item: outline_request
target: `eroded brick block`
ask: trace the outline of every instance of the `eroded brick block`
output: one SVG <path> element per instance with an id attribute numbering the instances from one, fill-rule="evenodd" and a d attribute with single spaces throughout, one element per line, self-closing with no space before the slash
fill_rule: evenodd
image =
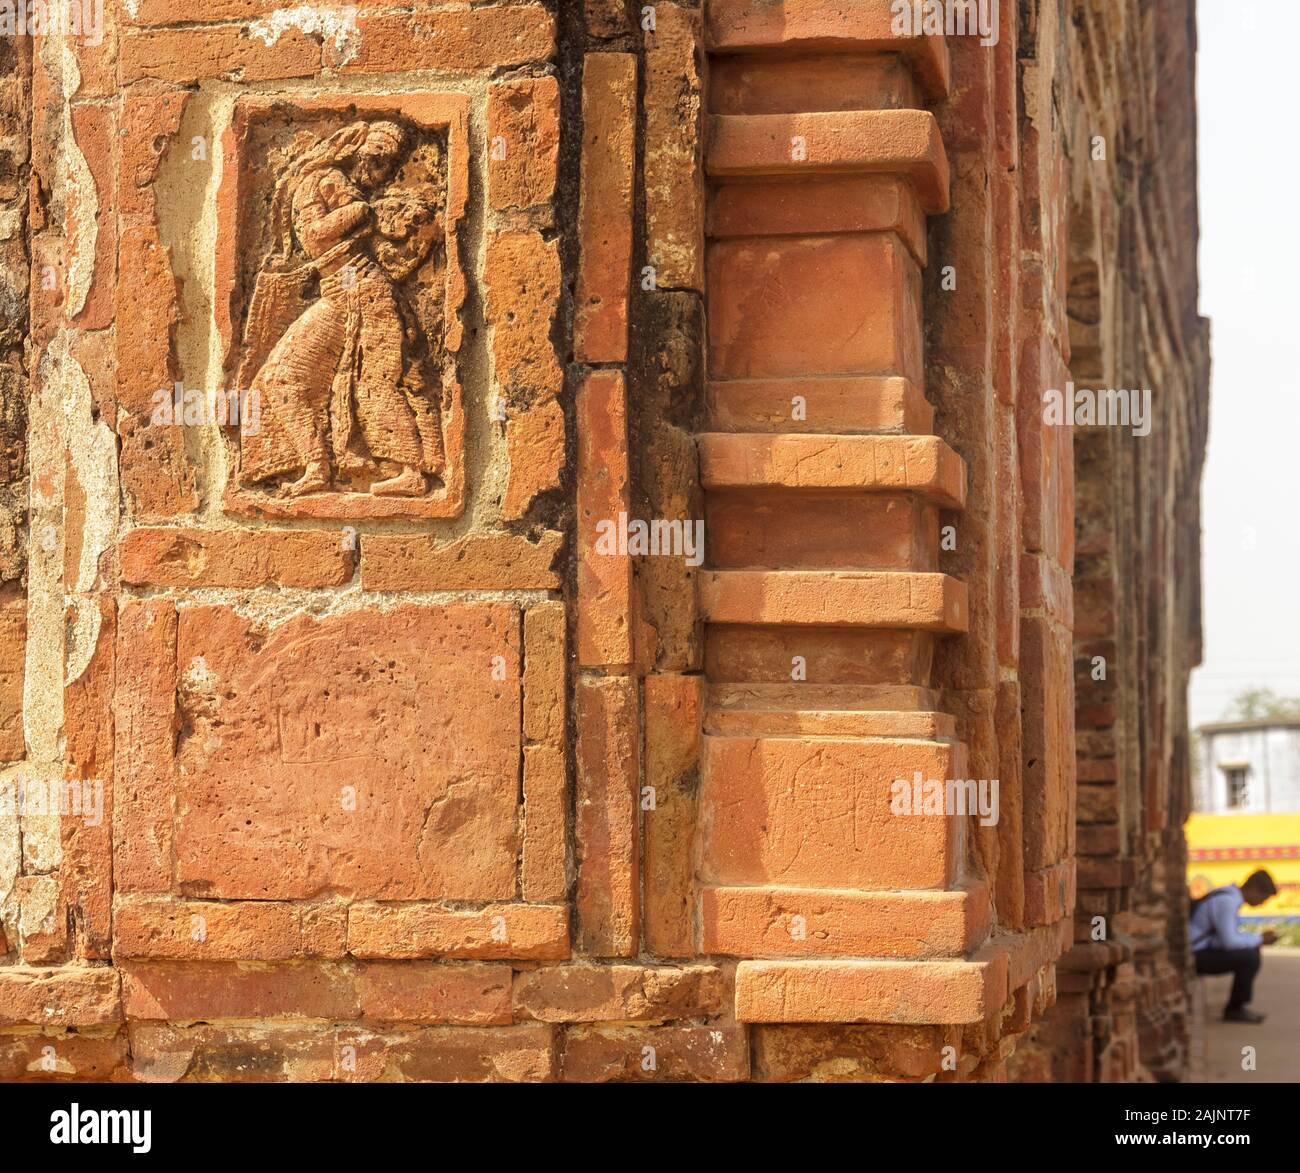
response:
<path id="1" fill-rule="evenodd" d="M 173 648 L 155 645 L 153 673 L 175 672 L 176 732 L 139 688 L 152 680 L 124 673 L 120 704 L 133 714 L 136 703 L 167 737 L 151 746 L 136 736 L 125 744 L 142 758 L 151 798 L 143 803 L 139 780 L 123 797 L 126 825 L 145 819 L 160 847 L 175 836 L 175 883 L 185 894 L 234 899 L 297 899 L 332 892 L 387 899 L 489 899 L 513 896 L 516 887 L 518 777 L 520 765 L 520 612 L 509 604 L 467 604 L 437 608 L 406 606 L 389 611 L 359 610 L 322 618 L 302 616 L 268 628 L 226 606 L 185 607 L 179 613 Z M 171 886 L 170 859 L 164 854 L 156 865 L 167 869 L 150 882 L 155 890 Z"/>
<path id="2" fill-rule="evenodd" d="M 702 879 L 754 884 L 769 882 L 827 888 L 944 888 L 955 874 L 957 837 L 955 820 L 943 814 L 896 815 L 891 808 L 891 784 L 899 778 L 910 784 L 917 769 L 924 780 L 960 777 L 950 746 L 882 740 L 854 742 L 706 737 L 700 814 L 704 827 Z"/>
<path id="3" fill-rule="evenodd" d="M 501 81 L 490 88 L 488 106 L 489 162 L 489 190 L 492 206 L 499 211 L 524 210 L 549 203 L 554 194 L 557 172 L 559 141 L 559 88 L 555 77 Z"/>
<path id="4" fill-rule="evenodd" d="M 103 966 L 77 966 L 70 965 L 49 968 L 7 967 L 0 971 L 0 1026 L 87 1027 L 110 1026 L 120 1021 L 122 1016 L 119 975 L 115 969 Z"/>
<path id="5" fill-rule="evenodd" d="M 356 981 L 363 1019 L 438 1025 L 482 1026 L 510 1024 L 513 1020 L 511 1008 L 511 971 L 509 966 L 485 964 L 455 965 L 376 961 L 362 964 L 357 971 Z"/>
<path id="6" fill-rule="evenodd" d="M 27 603 L 22 596 L 6 600 L 0 607 L 0 761 L 15 761 L 24 756 L 23 701 L 23 672 L 26 649 Z"/>
<path id="7" fill-rule="evenodd" d="M 636 952 L 639 937 L 638 778 L 639 737 L 635 684 L 627 678 L 582 678 L 574 695 L 578 730 L 577 755 L 576 838 L 578 877 L 576 905 L 580 929 L 579 944 L 584 953 L 595 956 L 630 956 Z"/>
<path id="8" fill-rule="evenodd" d="M 749 1051 L 746 1029 L 729 1023 L 704 1026 L 624 1027 L 571 1027 L 566 1033 L 562 1079 L 575 1082 L 689 1081 L 728 1082 L 749 1078 Z"/>
<path id="9" fill-rule="evenodd" d="M 124 582 L 160 586 L 209 586 L 251 588 L 267 586 L 304 587 L 341 586 L 353 577 L 355 563 L 354 542 L 337 531 L 206 530 L 191 528 L 137 528 L 125 534 L 118 548 Z"/>
<path id="10" fill-rule="evenodd" d="M 722 1012 L 726 989 L 722 972 L 711 966 L 645 967 L 626 965 L 572 965 L 543 969 L 517 977 L 514 987 L 513 1002 L 517 1013 L 548 1022 L 576 1022 L 670 1020 L 705 1016 Z"/>
<path id="11" fill-rule="evenodd" d="M 554 960 L 569 956 L 568 906 L 517 904 L 491 904 L 479 910 L 457 910 L 434 904 L 409 903 L 405 904 L 357 904 L 351 908 L 348 921 L 348 952 L 359 958 L 415 958 L 446 957 L 472 959 Z"/>
<path id="12" fill-rule="evenodd" d="M 587 55 L 584 64 L 583 99 L 584 133 L 579 224 L 581 251 L 576 297 L 575 350 L 579 360 L 588 362 L 621 361 L 627 357 L 627 317 L 631 264 L 633 179 L 635 163 L 635 117 L 637 61 L 631 54 L 601 53 Z"/>

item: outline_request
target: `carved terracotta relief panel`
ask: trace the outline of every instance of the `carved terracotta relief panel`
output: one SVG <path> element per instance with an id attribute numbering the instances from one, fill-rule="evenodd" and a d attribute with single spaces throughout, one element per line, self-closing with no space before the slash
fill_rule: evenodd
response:
<path id="1" fill-rule="evenodd" d="M 225 430 L 227 455 L 226 506 L 235 513 L 277 517 L 448 517 L 461 513 L 464 495 L 464 410 L 457 367 L 465 287 L 458 237 L 467 199 L 467 100 L 464 96 L 421 93 L 392 97 L 240 98 L 228 133 L 219 199 L 218 313 L 224 335 L 226 382 L 244 408 Z"/>

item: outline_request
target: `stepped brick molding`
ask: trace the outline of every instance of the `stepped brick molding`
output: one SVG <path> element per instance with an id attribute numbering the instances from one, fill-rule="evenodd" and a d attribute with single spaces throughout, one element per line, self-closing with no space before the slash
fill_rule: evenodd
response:
<path id="1" fill-rule="evenodd" d="M 1189 795 L 1185 681 L 1199 654 L 1198 484 L 1205 439 L 1209 331 L 1197 316 L 1193 3 L 1004 2 L 996 41 L 899 30 L 889 0 L 505 0 L 288 6 L 261 0 L 107 4 L 104 39 L 0 37 L 0 1079 L 128 1081 L 941 1081 L 1182 1079 L 1188 1060 L 1181 824 Z M 1051 425 L 1041 397 L 1068 382 L 1156 388 L 1151 432 Z"/>

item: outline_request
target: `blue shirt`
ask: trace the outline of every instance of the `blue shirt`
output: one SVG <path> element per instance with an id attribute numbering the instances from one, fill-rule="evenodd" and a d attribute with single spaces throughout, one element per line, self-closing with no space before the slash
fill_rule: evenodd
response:
<path id="1" fill-rule="evenodd" d="M 1258 948 L 1262 943 L 1258 935 L 1241 929 L 1238 924 L 1238 912 L 1245 901 L 1240 889 L 1232 885 L 1212 891 L 1192 913 L 1189 924 L 1189 939 L 1193 952 L 1214 948 L 1230 950 Z"/>

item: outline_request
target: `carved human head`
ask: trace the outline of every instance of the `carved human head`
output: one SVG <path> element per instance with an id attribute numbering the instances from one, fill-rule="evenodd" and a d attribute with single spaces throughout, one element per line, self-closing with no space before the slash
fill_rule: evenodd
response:
<path id="1" fill-rule="evenodd" d="M 405 133 L 399 124 L 388 121 L 378 121 L 368 124 L 365 138 L 357 150 L 353 167 L 353 177 L 361 186 L 372 190 L 379 187 L 390 178 L 397 165 L 405 144 Z"/>

